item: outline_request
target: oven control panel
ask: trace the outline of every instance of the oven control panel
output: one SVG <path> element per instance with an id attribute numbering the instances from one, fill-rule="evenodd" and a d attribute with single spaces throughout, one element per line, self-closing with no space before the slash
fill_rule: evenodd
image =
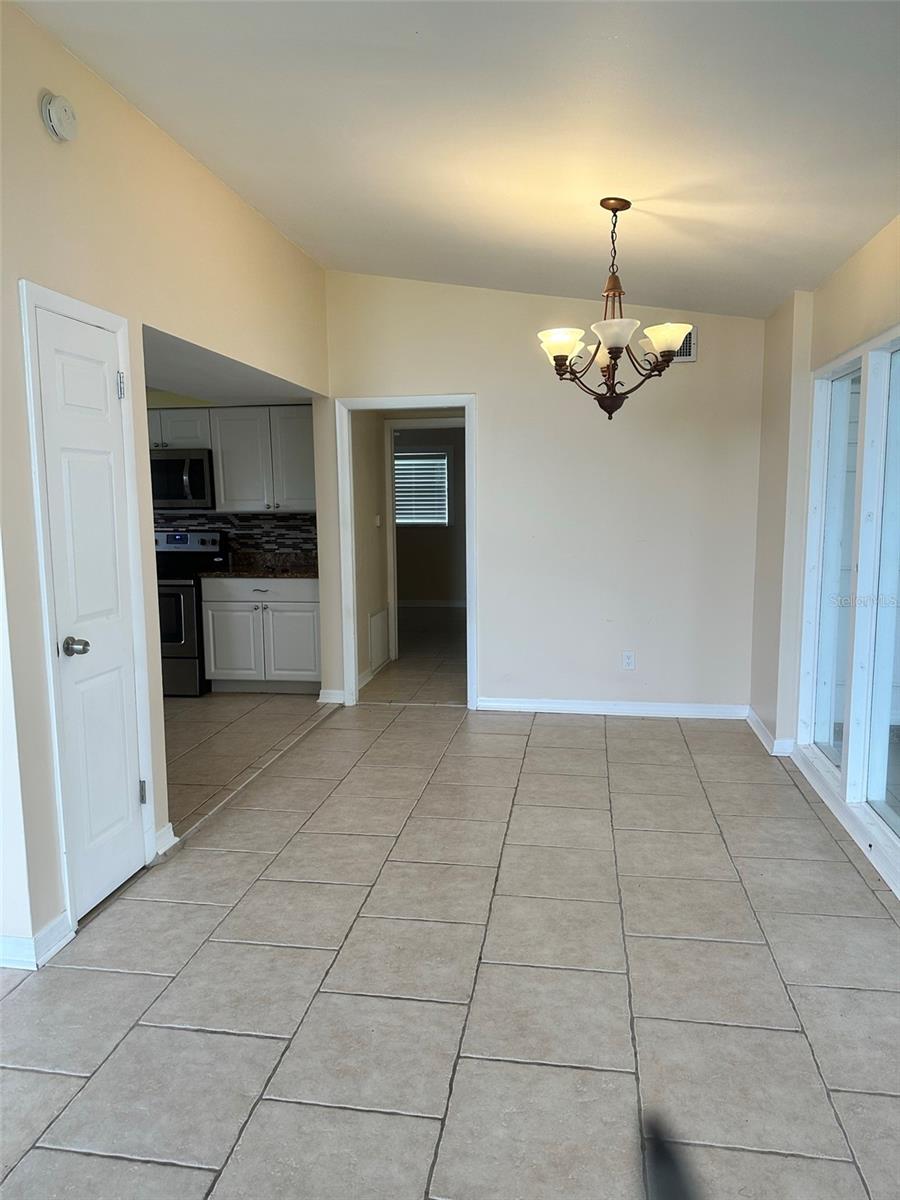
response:
<path id="1" fill-rule="evenodd" d="M 164 551 L 189 551 L 193 552 L 204 551 L 215 553 L 219 552 L 221 545 L 221 534 L 217 532 L 205 531 L 201 532 L 191 531 L 157 530 L 155 534 L 155 547 L 157 552 Z"/>

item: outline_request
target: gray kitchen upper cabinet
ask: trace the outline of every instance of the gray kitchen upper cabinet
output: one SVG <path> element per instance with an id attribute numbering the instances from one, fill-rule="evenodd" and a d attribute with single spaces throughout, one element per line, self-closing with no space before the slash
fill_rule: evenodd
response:
<path id="1" fill-rule="evenodd" d="M 151 449 L 162 449 L 161 409 L 148 409 L 147 415 L 148 421 L 148 430 L 149 444 Z"/>
<path id="2" fill-rule="evenodd" d="M 174 408 L 158 410 L 160 414 L 162 447 L 184 449 L 208 449 L 211 445 L 210 410 L 206 408 Z"/>
<path id="3" fill-rule="evenodd" d="M 311 406 L 283 406 L 270 408 L 274 503 L 276 509 L 304 512 L 313 512 L 316 508 L 312 413 Z"/>
<path id="4" fill-rule="evenodd" d="M 274 500 L 269 409 L 263 406 L 210 409 L 216 509 L 224 511 L 239 512 L 259 512 L 273 509 Z"/>

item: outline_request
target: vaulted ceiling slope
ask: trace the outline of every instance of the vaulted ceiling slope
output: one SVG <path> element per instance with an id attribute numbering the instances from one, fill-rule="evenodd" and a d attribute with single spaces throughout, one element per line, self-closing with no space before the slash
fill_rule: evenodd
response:
<path id="1" fill-rule="evenodd" d="M 608 221 L 596 202 L 607 193 L 629 196 L 635 207 L 620 222 L 620 262 L 630 302 L 764 317 L 794 288 L 813 288 L 898 211 L 898 108 L 900 104 L 900 4 L 863 2 L 635 3 L 226 2 L 42 0 L 22 4 L 30 14 L 323 265 L 352 271 L 577 297 L 597 297 L 605 278 Z"/>

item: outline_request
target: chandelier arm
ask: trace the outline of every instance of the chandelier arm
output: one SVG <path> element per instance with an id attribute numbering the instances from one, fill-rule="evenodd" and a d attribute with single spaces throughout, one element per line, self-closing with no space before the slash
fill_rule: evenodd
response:
<path id="1" fill-rule="evenodd" d="M 653 378 L 658 378 L 661 372 L 654 371 L 646 375 L 636 384 L 631 388 L 615 393 L 624 400 L 642 387 L 648 381 Z"/>
<path id="2" fill-rule="evenodd" d="M 580 377 L 584 376 L 593 364 L 598 354 L 601 347 L 601 343 L 599 339 L 588 362 L 582 367 L 578 369 L 572 368 L 570 363 L 570 370 L 573 376 Z"/>
<path id="3" fill-rule="evenodd" d="M 636 356 L 629 345 L 626 345 L 625 350 L 630 361 L 635 370 L 644 378 L 649 378 L 656 366 L 656 362 L 651 362 L 649 368 L 640 360 Z"/>
<path id="4" fill-rule="evenodd" d="M 577 376 L 573 376 L 570 380 L 581 390 L 594 399 L 597 400 L 611 396 L 612 394 L 607 386 L 605 391 L 595 391 L 586 384 Z"/>

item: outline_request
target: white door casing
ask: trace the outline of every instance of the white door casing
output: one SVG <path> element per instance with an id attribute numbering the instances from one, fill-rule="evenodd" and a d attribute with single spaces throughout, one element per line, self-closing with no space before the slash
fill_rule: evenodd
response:
<path id="1" fill-rule="evenodd" d="M 134 611 L 129 555 L 129 528 L 125 430 L 119 390 L 120 344 L 115 332 L 59 313 L 36 308 L 37 378 L 41 415 L 52 600 L 51 622 L 55 625 L 58 659 L 57 687 L 59 779 L 71 918 L 78 919 L 146 862 L 144 821 L 140 801 L 140 762 L 135 688 Z M 88 653 L 64 655 L 64 639 L 69 636 L 90 642 Z"/>

